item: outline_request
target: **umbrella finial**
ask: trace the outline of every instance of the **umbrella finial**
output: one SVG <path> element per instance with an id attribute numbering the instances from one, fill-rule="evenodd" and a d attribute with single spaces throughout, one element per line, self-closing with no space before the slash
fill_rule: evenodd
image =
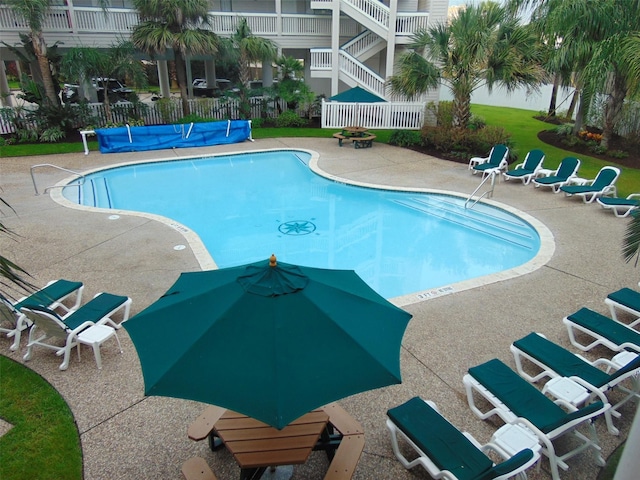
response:
<path id="1" fill-rule="evenodd" d="M 269 262 L 269 266 L 271 267 L 275 267 L 277 264 L 275 253 L 270 256 Z"/>

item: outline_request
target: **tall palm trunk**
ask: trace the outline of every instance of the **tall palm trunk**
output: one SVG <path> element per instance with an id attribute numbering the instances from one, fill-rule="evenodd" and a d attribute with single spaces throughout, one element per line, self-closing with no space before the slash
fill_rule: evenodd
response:
<path id="1" fill-rule="evenodd" d="M 600 145 L 605 148 L 608 148 L 610 140 L 614 133 L 615 122 L 622 109 L 626 93 L 626 87 L 624 79 L 621 75 L 618 75 L 614 72 L 609 80 L 610 90 L 605 103 L 604 114 L 604 122 L 602 135 L 602 139 Z"/>
<path id="2" fill-rule="evenodd" d="M 47 47 L 42 32 L 36 31 L 32 31 L 31 34 L 32 45 L 36 56 L 46 96 L 49 102 L 53 105 L 58 105 L 60 102 L 55 90 L 49 63 L 47 56 Z"/>
<path id="3" fill-rule="evenodd" d="M 570 120 L 574 117 L 573 116 L 580 94 L 580 90 L 576 88 L 572 96 L 572 100 L 571 101 L 565 117 L 566 119 Z"/>
<path id="4" fill-rule="evenodd" d="M 466 129 L 469 123 L 471 115 L 471 94 L 472 88 L 470 82 L 466 79 L 458 79 L 458 82 L 453 87 L 454 98 L 453 103 L 453 127 L 457 128 Z"/>
<path id="5" fill-rule="evenodd" d="M 176 75 L 178 84 L 181 94 L 181 100 L 183 115 L 186 116 L 191 114 L 190 107 L 188 100 L 187 84 L 186 71 L 186 63 L 183 56 L 181 52 L 174 50 L 175 63 L 176 69 Z"/>
<path id="6" fill-rule="evenodd" d="M 554 80 L 552 89 L 550 102 L 548 110 L 548 117 L 556 117 L 556 110 L 557 96 L 559 87 L 560 79 L 560 75 L 556 73 L 554 76 Z"/>

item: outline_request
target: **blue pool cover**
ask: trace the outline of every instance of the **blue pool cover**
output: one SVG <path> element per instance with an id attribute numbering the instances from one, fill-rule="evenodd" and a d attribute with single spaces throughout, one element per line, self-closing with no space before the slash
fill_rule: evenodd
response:
<path id="1" fill-rule="evenodd" d="M 131 152 L 175 148 L 194 147 L 237 143 L 242 142 L 250 138 L 251 134 L 250 122 L 246 120 L 231 120 L 214 122 L 132 127 L 128 126 L 96 130 L 101 153 Z"/>

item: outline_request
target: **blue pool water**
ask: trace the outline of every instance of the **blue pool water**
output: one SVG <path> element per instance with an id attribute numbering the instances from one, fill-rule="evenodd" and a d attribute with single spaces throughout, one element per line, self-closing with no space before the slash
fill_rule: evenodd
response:
<path id="1" fill-rule="evenodd" d="M 373 189 L 338 183 L 315 174 L 308 167 L 310 155 L 302 151 L 285 150 L 249 153 L 122 166 L 88 175 L 82 187 L 67 186 L 62 193 L 68 200 L 88 206 L 144 212 L 160 215 L 181 223 L 198 234 L 216 263 L 221 268 L 265 259 L 273 253 L 283 262 L 333 269 L 353 269 L 372 287 L 385 297 L 389 298 L 438 287 L 516 267 L 532 259 L 539 250 L 540 240 L 536 231 L 527 222 L 504 210 L 479 203 L 472 209 L 464 209 L 464 199 L 453 196 Z"/>

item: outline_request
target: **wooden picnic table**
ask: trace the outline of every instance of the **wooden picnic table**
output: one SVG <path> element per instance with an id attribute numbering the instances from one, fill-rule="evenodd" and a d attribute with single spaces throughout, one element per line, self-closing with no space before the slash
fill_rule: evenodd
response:
<path id="1" fill-rule="evenodd" d="M 331 462 L 324 480 L 350 479 L 356 467 L 364 446 L 364 433 L 361 425 L 337 404 L 333 403 L 304 415 L 281 430 L 278 430 L 250 417 L 215 406 L 210 406 L 189 426 L 188 435 L 192 440 L 201 440 L 208 437 L 212 449 L 224 444 L 241 468 L 241 480 L 258 479 L 270 466 L 304 464 L 313 450 L 324 450 Z"/>

